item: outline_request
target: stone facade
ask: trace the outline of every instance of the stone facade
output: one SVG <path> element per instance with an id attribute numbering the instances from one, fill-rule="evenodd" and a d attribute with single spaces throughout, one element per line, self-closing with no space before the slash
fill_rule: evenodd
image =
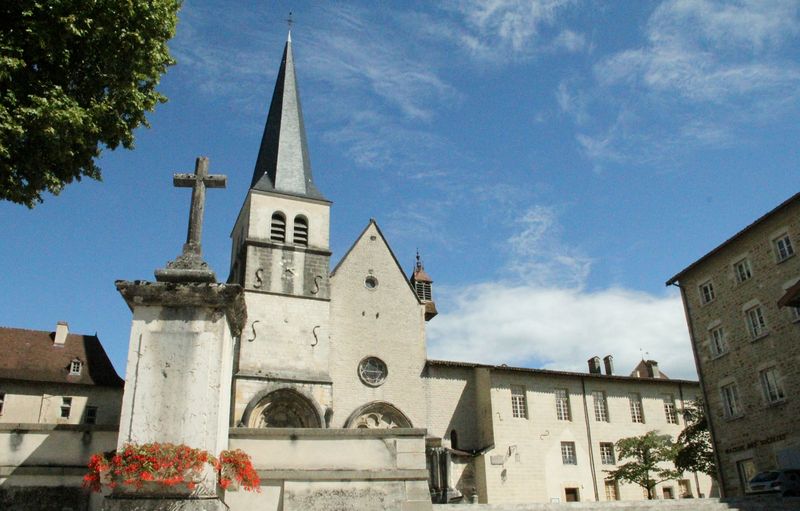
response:
<path id="1" fill-rule="evenodd" d="M 430 435 L 444 439 L 443 443 L 452 449 L 453 430 L 458 443 L 457 463 L 465 464 L 464 453 L 472 453 L 471 469 L 461 466 L 451 477 L 450 485 L 465 496 L 475 494 L 479 502 L 501 503 L 566 501 L 566 489 L 576 489 L 579 500 L 607 500 L 604 471 L 616 468 L 615 463 L 604 463 L 600 451 L 600 443 L 613 443 L 622 438 L 641 435 L 653 430 L 676 437 L 683 428 L 683 421 L 677 411 L 700 394 L 698 382 L 663 379 L 572 373 L 436 361 L 428 361 L 426 380 L 432 412 L 428 429 Z M 665 497 L 664 487 L 676 498 L 681 496 L 680 484 L 690 489 L 692 497 L 708 496 L 714 491 L 708 476 L 685 473 L 683 482 L 673 481 L 662 483 L 657 490 L 660 499 Z M 633 485 L 618 485 L 615 497 L 625 500 L 644 499 L 641 488 Z M 632 394 L 641 400 L 643 415 L 641 423 L 632 421 L 630 398 Z M 562 442 L 574 447 L 575 463 L 565 463 L 562 454 Z M 601 393 L 606 403 L 605 415 L 595 410 L 594 393 Z M 523 409 L 512 409 L 512 389 L 522 393 Z M 566 405 L 558 416 L 556 401 L 557 391 L 566 391 Z M 676 413 L 668 417 L 664 399 L 673 404 Z"/>
<path id="2" fill-rule="evenodd" d="M 800 363 L 800 310 L 790 307 L 781 307 L 776 303 L 800 278 L 800 259 L 794 254 L 800 247 L 800 194 L 793 197 L 675 276 L 668 283 L 680 286 L 697 365 L 704 391 L 720 470 L 723 496 L 741 496 L 745 490 L 745 481 L 756 472 L 775 468 L 800 466 L 800 434 L 796 425 L 800 412 Z"/>

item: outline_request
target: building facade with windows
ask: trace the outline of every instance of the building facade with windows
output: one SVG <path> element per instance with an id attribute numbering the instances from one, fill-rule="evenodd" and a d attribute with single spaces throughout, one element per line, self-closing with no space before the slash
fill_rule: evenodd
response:
<path id="1" fill-rule="evenodd" d="M 796 398 L 800 389 L 800 304 L 798 297 L 800 277 L 800 259 L 796 255 L 800 241 L 800 194 L 796 194 L 666 282 L 680 287 L 696 362 L 706 402 L 718 463 L 723 496 L 740 496 L 746 491 L 746 481 L 759 471 L 783 467 L 800 468 L 800 432 L 796 424 L 800 411 L 800 403 Z"/>
<path id="2" fill-rule="evenodd" d="M 117 374 L 97 337 L 69 333 L 67 324 L 59 321 L 54 332 L 50 332 L 0 327 L 0 388 L 0 423 L 67 425 L 85 424 L 90 425 L 118 425 L 122 395 L 123 381 Z"/>
<path id="3" fill-rule="evenodd" d="M 451 472 L 448 476 L 448 485 L 467 501 L 474 495 L 478 501 L 491 503 L 638 500 L 647 498 L 640 486 L 609 481 L 606 472 L 614 469 L 620 464 L 614 444 L 622 438 L 642 435 L 652 430 L 677 437 L 684 426 L 679 410 L 701 394 L 698 382 L 670 379 L 658 370 L 655 361 L 644 361 L 641 367 L 655 367 L 655 373 L 634 370 L 630 376 L 613 374 L 611 359 L 607 357 L 608 373 L 602 374 L 591 359 L 588 373 L 568 372 L 433 360 L 427 360 L 425 377 L 429 398 L 428 434 L 431 439 L 439 438 L 449 453 Z M 657 498 L 706 497 L 716 493 L 710 478 L 702 474 L 685 473 L 681 479 L 658 484 Z"/>

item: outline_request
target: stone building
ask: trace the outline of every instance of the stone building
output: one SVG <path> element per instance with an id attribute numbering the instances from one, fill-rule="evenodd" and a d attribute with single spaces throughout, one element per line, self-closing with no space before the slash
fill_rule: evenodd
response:
<path id="1" fill-rule="evenodd" d="M 800 279 L 800 260 L 795 255 L 800 239 L 800 194 L 796 194 L 748 226 L 670 279 L 666 284 L 680 287 L 696 362 L 706 402 L 724 496 L 741 496 L 746 490 L 746 481 L 759 471 L 783 467 L 800 468 L 800 432 L 796 424 L 800 411 L 800 403 L 796 398 L 800 389 L 800 305 L 797 298 Z"/>
<path id="2" fill-rule="evenodd" d="M 426 347 L 426 323 L 437 315 L 432 281 L 420 257 L 407 275 L 375 220 L 369 220 L 351 247 L 331 270 L 330 201 L 314 185 L 290 41 L 286 44 L 250 186 L 232 230 L 231 262 L 227 284 L 216 284 L 209 269 L 197 270 L 206 282 L 168 281 L 170 269 L 156 271 L 156 282 L 116 282 L 134 315 L 119 443 L 133 440 L 197 438 L 214 448 L 241 448 L 250 454 L 263 480 L 262 493 L 229 492 L 224 501 L 233 510 L 381 509 L 430 510 L 432 501 L 511 502 L 646 499 L 639 487 L 607 483 L 604 471 L 616 465 L 615 440 L 655 430 L 676 436 L 683 426 L 679 410 L 700 392 L 697 382 L 669 379 L 649 360 L 630 376 L 614 374 L 612 357 L 590 359 L 586 374 L 429 360 Z M 659 485 L 660 498 L 710 495 L 710 479 L 687 473 L 683 479 Z M 214 296 L 228 292 L 240 298 L 247 315 L 215 312 Z M 167 381 L 190 387 L 200 405 L 189 396 L 172 406 Z M 194 346 L 213 346 L 213 355 L 184 356 Z M 149 418 L 157 415 L 170 421 L 168 425 Z"/>
<path id="3" fill-rule="evenodd" d="M 59 322 L 53 332 L 0 327 L 0 509 L 85 510 L 92 500 L 81 488 L 86 462 L 92 453 L 112 450 L 116 443 L 124 381 L 116 373 L 97 336 L 70 333 L 67 323 Z"/>
<path id="4" fill-rule="evenodd" d="M 54 332 L 39 331 L 0 327 L 0 423 L 118 425 L 121 401 L 121 392 L 124 382 L 117 374 L 97 337 L 70 333 L 66 322 L 59 322 Z"/>

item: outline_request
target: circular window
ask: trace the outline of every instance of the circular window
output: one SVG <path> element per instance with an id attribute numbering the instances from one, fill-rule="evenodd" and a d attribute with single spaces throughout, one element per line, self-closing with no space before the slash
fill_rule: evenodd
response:
<path id="1" fill-rule="evenodd" d="M 377 357 L 367 357 L 361 361 L 358 367 L 358 373 L 361 380 L 367 385 L 377 387 L 384 383 L 388 373 L 387 367 L 385 363 Z"/>
<path id="2" fill-rule="evenodd" d="M 365 278 L 364 284 L 367 289 L 375 289 L 378 285 L 378 281 L 375 277 L 370 275 Z"/>

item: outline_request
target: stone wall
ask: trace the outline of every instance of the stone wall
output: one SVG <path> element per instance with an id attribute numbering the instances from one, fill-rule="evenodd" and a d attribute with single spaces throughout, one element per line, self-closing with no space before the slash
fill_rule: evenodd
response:
<path id="1" fill-rule="evenodd" d="M 23 382 L 5 379 L 2 383 L 2 390 L 5 394 L 3 412 L 0 416 L 0 423 L 36 423 L 59 424 L 79 424 L 86 421 L 86 406 L 97 406 L 96 424 L 119 424 L 119 420 L 122 397 L 122 388 L 103 387 L 99 386 L 32 382 Z M 72 397 L 69 417 L 65 418 L 61 417 L 62 397 Z"/>
<path id="2" fill-rule="evenodd" d="M 282 511 L 347 510 L 431 510 L 425 462 L 425 431 L 418 429 L 392 430 L 338 429 L 250 429 L 240 428 L 231 430 L 230 446 L 249 452 L 262 480 L 262 493 L 228 492 L 225 499 L 232 511 L 246 511 L 252 509 Z"/>
<path id="3" fill-rule="evenodd" d="M 690 320 L 691 335 L 706 396 L 716 445 L 721 464 L 720 471 L 725 496 L 742 495 L 742 488 L 737 463 L 752 463 L 751 469 L 758 471 L 774 468 L 782 464 L 800 464 L 800 431 L 795 424 L 800 414 L 800 342 L 800 323 L 790 308 L 778 308 L 777 302 L 786 289 L 800 278 L 800 258 L 796 255 L 778 263 L 774 241 L 777 236 L 788 233 L 795 252 L 800 251 L 800 201 L 771 216 L 689 270 L 679 279 Z M 785 398 L 775 403 L 768 403 L 758 372 L 770 367 L 776 368 Z M 721 387 L 734 384 L 738 390 L 741 414 L 728 418 L 723 410 Z M 766 333 L 754 340 L 748 330 L 746 311 L 753 306 L 760 306 L 766 323 Z M 728 350 L 721 354 L 714 353 L 711 348 L 711 331 L 722 327 Z M 745 258 L 749 259 L 752 277 L 740 283 L 733 265 Z M 700 286 L 711 281 L 715 299 L 702 304 Z"/>

